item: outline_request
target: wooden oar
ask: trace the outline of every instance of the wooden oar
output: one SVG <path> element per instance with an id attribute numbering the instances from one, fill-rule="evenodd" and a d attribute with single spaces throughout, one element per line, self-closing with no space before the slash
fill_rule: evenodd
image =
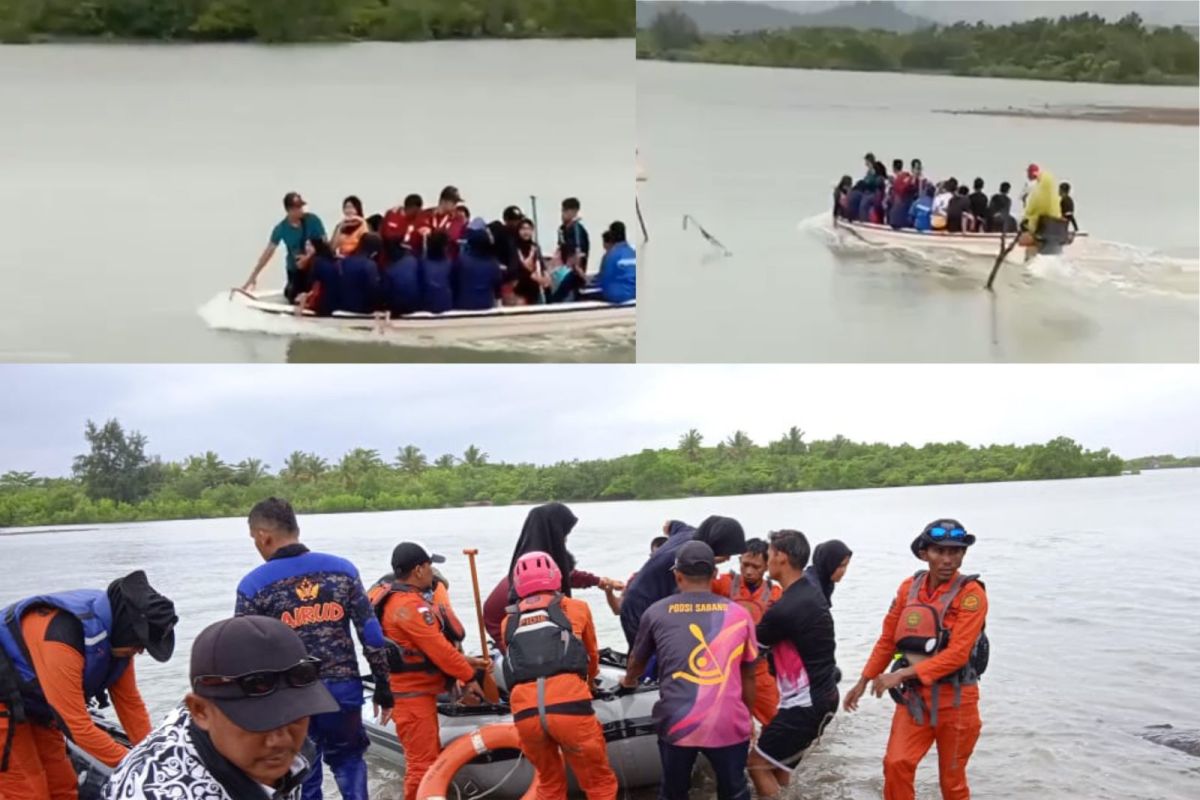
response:
<path id="1" fill-rule="evenodd" d="M 687 231 L 689 219 L 705 239 L 715 246 L 721 249 L 726 257 L 732 256 L 731 251 L 712 235 L 693 217 L 689 214 L 683 215 L 683 229 Z"/>
<path id="2" fill-rule="evenodd" d="M 1005 238 L 1007 231 L 1007 220 L 1002 223 L 1001 249 L 985 286 L 987 290 L 991 291 L 999 269 L 1004 260 L 1015 247 L 1020 240 L 1020 231 L 1018 231 L 1009 245 L 1005 246 Z"/>
<path id="3" fill-rule="evenodd" d="M 637 217 L 642 234 L 644 242 L 648 243 L 649 237 L 642 213 L 640 207 L 640 199 L 635 196 L 635 208 Z"/>
<path id="4" fill-rule="evenodd" d="M 477 620 L 481 641 L 481 652 L 484 658 L 490 658 L 479 585 L 475 557 L 480 552 L 476 549 L 464 549 L 462 553 L 468 557 L 470 567 L 475 606 L 477 614 Z M 499 692 L 490 668 L 485 672 L 481 687 L 488 703 L 499 703 Z"/>

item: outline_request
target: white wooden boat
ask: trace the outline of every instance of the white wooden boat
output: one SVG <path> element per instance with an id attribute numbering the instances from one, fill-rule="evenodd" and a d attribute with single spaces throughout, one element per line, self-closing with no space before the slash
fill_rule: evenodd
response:
<path id="1" fill-rule="evenodd" d="M 1000 253 L 1002 242 L 1006 245 L 1012 242 L 1015 233 L 1002 234 L 998 232 L 975 232 L 953 233 L 942 231 L 927 231 L 923 232 L 908 228 L 898 230 L 886 225 L 834 218 L 834 228 L 872 245 L 943 251 L 953 251 L 969 255 L 986 256 L 994 259 Z M 1068 246 L 1076 239 L 1088 237 L 1087 232 L 1077 232 L 1067 241 Z"/>
<path id="2" fill-rule="evenodd" d="M 235 289 L 230 291 L 229 300 L 268 318 L 294 320 L 297 324 L 287 332 L 364 332 L 407 341 L 415 336 L 450 340 L 505 338 L 631 326 L 636 324 L 636 300 L 616 304 L 597 299 L 582 299 L 572 302 L 522 306 L 499 306 L 485 310 L 453 310 L 438 314 L 419 312 L 395 318 L 382 314 L 356 314 L 341 312 L 323 318 L 307 311 L 301 312 L 288 302 L 280 290 L 252 292 Z"/>

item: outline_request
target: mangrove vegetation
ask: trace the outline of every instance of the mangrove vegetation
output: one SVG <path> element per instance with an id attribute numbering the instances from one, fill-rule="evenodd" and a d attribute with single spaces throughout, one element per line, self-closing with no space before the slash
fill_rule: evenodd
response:
<path id="1" fill-rule="evenodd" d="M 86 451 L 75 458 L 71 477 L 49 478 L 12 470 L 0 476 L 0 526 L 31 526 L 241 516 L 257 501 L 272 494 L 289 498 L 299 511 L 309 513 L 367 511 L 566 501 L 641 500 L 684 497 L 1002 481 L 1059 479 L 1119 475 L 1124 461 L 1106 449 L 1092 451 L 1063 436 L 1043 444 L 973 447 L 958 441 L 917 446 L 856 442 L 839 435 L 832 439 L 808 441 L 804 431 L 794 426 L 775 440 L 761 445 L 741 430 L 713 443 L 695 429 L 683 433 L 674 448 L 653 449 L 609 459 L 577 460 L 547 465 L 498 463 L 475 444 L 459 454 L 428 455 L 413 444 L 399 444 L 390 452 L 355 447 L 334 462 L 312 452 L 295 451 L 277 466 L 252 458 L 229 464 L 213 451 L 172 462 L 151 455 L 146 437 L 111 420 L 101 424 L 89 421 L 85 427 Z"/>
<path id="2" fill-rule="evenodd" d="M 1002 26 L 960 23 L 949 26 L 933 26 L 909 33 L 843 28 L 798 28 L 705 36 L 683 10 L 672 9 L 657 16 L 647 29 L 637 31 L 638 58 L 769 67 L 873 71 L 940 73 L 954 75 L 1086 82 L 1196 85 L 1200 68 L 1200 45 L 1192 33 L 1182 28 L 1147 27 L 1135 12 L 1113 23 L 1091 13 L 1053 19 L 1043 18 Z"/>
<path id="3" fill-rule="evenodd" d="M 0 42 L 28 42 L 66 38 L 183 41 L 255 41 L 275 43 L 350 40 L 412 41 L 438 39 L 501 38 L 603 38 L 632 36 L 635 27 L 633 2 L 623 0 L 0 0 Z"/>

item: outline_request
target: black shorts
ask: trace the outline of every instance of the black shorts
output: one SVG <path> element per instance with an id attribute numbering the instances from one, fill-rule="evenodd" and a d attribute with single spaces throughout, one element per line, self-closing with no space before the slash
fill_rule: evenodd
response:
<path id="1" fill-rule="evenodd" d="M 838 706 L 836 693 L 831 704 L 828 700 L 814 706 L 782 708 L 778 710 L 774 718 L 762 730 L 756 745 L 756 751 L 774 766 L 790 772 L 798 765 L 805 749 L 820 736 Z"/>

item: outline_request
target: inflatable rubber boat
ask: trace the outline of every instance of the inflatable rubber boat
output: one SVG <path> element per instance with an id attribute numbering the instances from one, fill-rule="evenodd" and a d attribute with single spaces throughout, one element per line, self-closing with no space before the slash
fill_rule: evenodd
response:
<path id="1" fill-rule="evenodd" d="M 620 690 L 619 681 L 625 670 L 625 656 L 606 648 L 601 651 L 601 664 L 593 707 L 604 730 L 610 762 L 621 786 L 627 788 L 657 785 L 662 777 L 651 710 L 659 695 L 657 686 L 648 684 L 632 690 Z M 453 796 L 465 800 L 486 794 L 499 800 L 521 797 L 534 779 L 532 768 L 517 749 L 500 749 L 482 753 L 466 763 L 456 772 L 450 784 L 455 791 Z M 443 747 L 488 725 L 512 722 L 511 712 L 507 704 L 464 706 L 449 702 L 439 702 L 439 726 Z M 404 756 L 392 725 L 380 726 L 372 717 L 371 695 L 373 687 L 368 680 L 365 684 L 364 722 L 371 744 L 367 754 L 368 760 L 400 768 L 404 766 Z M 69 754 L 79 776 L 79 800 L 99 800 L 111 769 L 68 742 Z M 122 743 L 129 744 L 122 730 L 101 714 L 93 712 L 96 724 Z M 573 792 L 578 788 L 573 776 L 569 776 Z M 503 675 L 498 663 L 495 675 Z"/>

